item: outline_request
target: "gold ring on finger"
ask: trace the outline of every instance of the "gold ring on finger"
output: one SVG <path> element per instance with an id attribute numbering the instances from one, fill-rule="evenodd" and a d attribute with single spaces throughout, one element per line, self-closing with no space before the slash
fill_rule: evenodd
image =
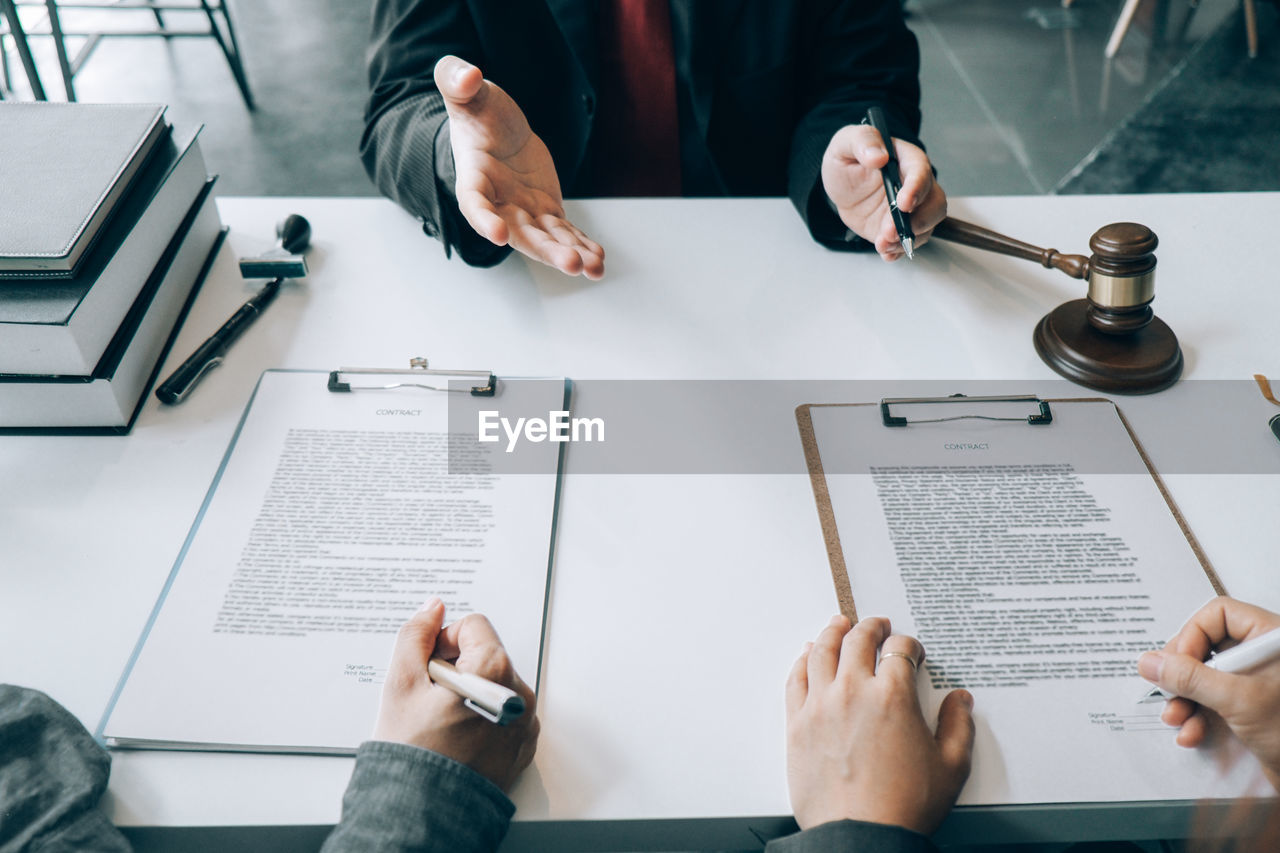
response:
<path id="1" fill-rule="evenodd" d="M 881 662 L 890 657 L 899 657 L 909 662 L 912 666 L 914 671 L 918 671 L 919 662 L 912 656 L 904 652 L 898 651 L 888 651 L 882 653 L 880 657 Z"/>

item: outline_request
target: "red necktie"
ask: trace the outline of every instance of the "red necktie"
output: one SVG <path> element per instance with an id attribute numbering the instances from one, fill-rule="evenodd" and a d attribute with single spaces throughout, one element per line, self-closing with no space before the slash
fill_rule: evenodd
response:
<path id="1" fill-rule="evenodd" d="M 596 191 L 604 196 L 678 196 L 681 192 L 680 150 L 672 29 L 668 0 L 607 0 L 599 4 L 600 72 L 594 134 Z"/>

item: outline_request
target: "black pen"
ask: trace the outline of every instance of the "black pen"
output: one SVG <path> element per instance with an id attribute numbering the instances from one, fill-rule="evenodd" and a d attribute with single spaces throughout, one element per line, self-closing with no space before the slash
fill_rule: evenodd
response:
<path id="1" fill-rule="evenodd" d="M 302 254 L 309 248 L 311 233 L 309 222 L 301 215 L 291 214 L 276 225 L 277 243 L 273 249 L 257 257 L 240 259 L 240 274 L 246 278 L 272 278 L 257 294 L 253 296 L 156 389 L 156 396 L 167 405 L 181 403 L 204 375 L 221 364 L 228 348 L 277 296 L 281 285 L 286 278 L 304 277 L 307 273 L 307 266 Z"/>
<path id="2" fill-rule="evenodd" d="M 278 277 L 268 282 L 257 294 L 252 297 L 184 362 L 156 391 L 156 395 L 163 403 L 176 404 L 183 401 L 204 374 L 220 365 L 228 348 L 276 297 L 284 278 Z"/>
<path id="3" fill-rule="evenodd" d="M 909 259 L 913 259 L 914 235 L 911 228 L 909 214 L 899 209 L 897 203 L 898 194 L 901 188 L 901 179 L 899 165 L 886 119 L 880 107 L 872 106 L 867 111 L 866 122 L 876 129 L 881 136 L 888 154 L 888 161 L 881 171 L 884 185 L 892 218 L 903 249 Z"/>

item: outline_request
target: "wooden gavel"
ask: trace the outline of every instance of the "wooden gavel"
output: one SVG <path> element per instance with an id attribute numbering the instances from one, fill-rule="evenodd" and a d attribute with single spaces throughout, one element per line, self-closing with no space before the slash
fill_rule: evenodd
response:
<path id="1" fill-rule="evenodd" d="M 1034 246 L 968 222 L 948 217 L 935 227 L 933 237 L 1032 261 L 1088 282 L 1087 298 L 1066 302 L 1040 320 L 1032 337 L 1038 354 L 1051 368 L 1068 379 L 1099 390 L 1124 393 L 1148 393 L 1164 389 L 1178 380 L 1184 362 L 1176 336 L 1153 312 L 1156 235 L 1147 226 L 1127 222 L 1108 224 L 1094 233 L 1089 242 L 1093 253 L 1087 257 Z"/>

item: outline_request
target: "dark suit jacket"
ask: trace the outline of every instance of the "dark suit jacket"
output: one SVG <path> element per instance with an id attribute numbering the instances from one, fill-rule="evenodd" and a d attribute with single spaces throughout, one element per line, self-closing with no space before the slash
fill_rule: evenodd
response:
<path id="1" fill-rule="evenodd" d="M 833 133 L 844 125 L 860 122 L 871 104 L 885 109 L 893 135 L 919 144 L 918 48 L 903 22 L 899 0 L 676 0 L 671 5 L 684 186 L 687 195 L 790 196 L 816 239 L 835 248 L 850 248 L 844 227 L 827 206 L 820 184 L 820 161 Z M 381 191 L 424 220 L 424 229 L 458 250 L 467 262 L 484 266 L 497 262 L 510 250 L 489 245 L 465 224 L 452 197 L 452 157 L 443 102 L 432 81 L 435 62 L 450 52 L 473 63 L 511 95 L 550 150 L 566 196 L 591 196 L 591 133 L 596 100 L 596 26 L 592 0 L 375 0 L 369 67 L 371 90 L 361 151 L 365 167 Z"/>

